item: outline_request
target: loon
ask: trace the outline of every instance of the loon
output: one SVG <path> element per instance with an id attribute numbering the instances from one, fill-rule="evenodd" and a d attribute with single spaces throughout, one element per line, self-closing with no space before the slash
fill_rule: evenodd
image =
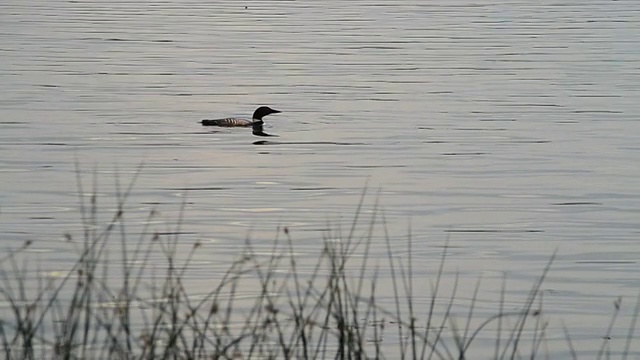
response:
<path id="1" fill-rule="evenodd" d="M 204 126 L 234 127 L 252 127 L 253 131 L 253 135 L 260 136 L 276 136 L 278 135 L 266 134 L 263 130 L 264 121 L 261 119 L 265 116 L 276 113 L 280 113 L 281 111 L 273 109 L 267 106 L 261 106 L 255 110 L 251 120 L 242 118 L 233 118 L 211 119 L 205 119 L 200 122 Z"/>

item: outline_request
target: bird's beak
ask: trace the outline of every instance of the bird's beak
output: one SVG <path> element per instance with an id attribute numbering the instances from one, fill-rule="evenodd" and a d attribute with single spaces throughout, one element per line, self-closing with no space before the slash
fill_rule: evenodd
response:
<path id="1" fill-rule="evenodd" d="M 272 113 L 281 113 L 281 111 L 273 109 L 272 108 Z"/>

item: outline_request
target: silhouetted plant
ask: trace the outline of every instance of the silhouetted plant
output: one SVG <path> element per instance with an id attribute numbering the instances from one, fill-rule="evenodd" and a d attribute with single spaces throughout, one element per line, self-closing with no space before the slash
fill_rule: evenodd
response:
<path id="1" fill-rule="evenodd" d="M 394 255 L 391 236 L 387 233 L 385 217 L 375 204 L 363 234 L 358 233 L 366 191 L 362 195 L 353 220 L 345 237 L 339 230 L 326 235 L 312 274 L 303 276 L 299 270 L 290 229 L 286 227 L 278 230 L 270 256 L 258 256 L 249 240 L 217 284 L 212 284 L 204 295 L 191 291 L 187 285 L 191 260 L 202 244 L 194 242 L 185 258 L 178 257 L 184 205 L 174 229 L 162 232 L 152 231 L 150 224 L 159 214 L 153 209 L 137 239 L 127 232 L 125 205 L 138 173 L 123 192 L 116 183 L 117 208 L 104 224 L 99 221 L 100 209 L 95 187 L 87 202 L 78 170 L 78 184 L 82 226 L 82 234 L 79 240 L 71 234 L 66 234 L 67 242 L 77 250 L 77 259 L 61 277 L 39 276 L 36 280 L 29 279 L 30 256 L 24 252 L 31 242 L 0 258 L 0 294 L 6 303 L 0 322 L 0 341 L 5 359 L 62 358 L 118 358 L 123 359 L 188 358 L 238 359 L 242 358 L 295 359 L 335 358 L 346 359 L 382 358 L 421 359 L 457 359 L 474 358 L 474 342 L 481 332 L 495 331 L 494 359 L 539 358 L 548 322 L 544 317 L 541 286 L 556 256 L 552 255 L 519 311 L 504 311 L 506 278 L 503 282 L 497 313 L 471 327 L 480 280 L 470 301 L 464 326 L 460 328 L 452 313 L 458 287 L 457 275 L 451 294 L 442 294 L 441 286 L 448 247 L 443 248 L 438 269 L 430 283 L 431 295 L 427 309 L 416 310 L 414 294 L 415 284 L 412 239 L 408 236 L 406 260 Z M 388 258 L 385 267 L 391 275 L 394 306 L 390 309 L 381 306 L 377 296 L 381 265 L 371 266 L 370 251 L 373 235 L 377 231 L 384 232 Z M 606 338 L 610 336 L 622 302 L 618 300 L 597 359 L 611 356 Z M 249 302 L 237 296 L 238 288 L 250 283 L 255 290 L 255 299 Z M 639 308 L 637 304 L 623 353 L 629 353 Z M 382 344 L 389 331 L 397 331 L 398 344 Z M 566 330 L 569 357 L 578 357 Z M 438 311 L 437 301 L 446 300 L 444 311 Z M 150 257 L 162 253 L 162 262 Z M 111 253 L 119 245 L 116 261 Z M 530 345 L 527 350 L 523 344 L 524 336 Z"/>

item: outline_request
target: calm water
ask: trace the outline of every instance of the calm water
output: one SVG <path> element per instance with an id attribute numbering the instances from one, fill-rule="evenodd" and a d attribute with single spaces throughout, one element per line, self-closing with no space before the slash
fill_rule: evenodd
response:
<path id="1" fill-rule="evenodd" d="M 279 226 L 289 226 L 301 257 L 312 263 L 329 227 L 348 228 L 364 186 L 370 186 L 363 213 L 369 218 L 377 196 L 399 256 L 406 256 L 407 229 L 410 225 L 417 282 L 428 283 L 447 238 L 451 243 L 446 281 L 459 273 L 462 280 L 461 299 L 468 299 L 479 276 L 483 277 L 478 316 L 495 313 L 502 272 L 509 274 L 511 305 L 516 308 L 554 250 L 559 254 L 546 285 L 545 308 L 552 314 L 561 314 L 578 346 L 589 352 L 598 347 L 617 296 L 625 296 L 619 339 L 626 327 L 640 283 L 640 184 L 640 1 L 538 1 L 331 1 L 78 1 L 4 0 L 0 6 L 0 230 L 3 251 L 33 240 L 31 252 L 50 271 L 66 269 L 74 260 L 62 234 L 80 230 L 75 162 L 79 162 L 87 192 L 96 172 L 105 221 L 114 207 L 115 179 L 127 184 L 142 163 L 144 167 L 128 202 L 127 219 L 133 232 L 153 208 L 162 213 L 159 229 L 175 225 L 182 202 L 187 201 L 181 240 L 187 250 L 196 240 L 205 243 L 192 265 L 194 283 L 225 267 L 248 235 L 258 249 L 268 251 Z M 249 130 L 201 128 L 199 119 L 250 114 L 263 103 L 284 112 L 268 117 L 266 131 L 280 135 L 273 145 L 255 145 Z M 374 235 L 373 256 L 383 262 L 387 253 L 381 226 Z M 550 321 L 548 336 L 566 350 L 559 319 Z"/>

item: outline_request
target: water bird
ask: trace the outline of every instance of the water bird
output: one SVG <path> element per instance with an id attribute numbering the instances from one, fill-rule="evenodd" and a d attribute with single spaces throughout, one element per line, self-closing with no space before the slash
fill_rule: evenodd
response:
<path id="1" fill-rule="evenodd" d="M 268 134 L 263 131 L 264 122 L 262 118 L 268 115 L 281 112 L 281 111 L 273 109 L 267 106 L 260 106 L 253 112 L 252 119 L 240 118 L 233 118 L 233 117 L 217 119 L 205 119 L 200 121 L 203 126 L 233 127 L 252 127 L 253 131 L 253 135 L 260 136 L 278 136 L 276 135 Z"/>

